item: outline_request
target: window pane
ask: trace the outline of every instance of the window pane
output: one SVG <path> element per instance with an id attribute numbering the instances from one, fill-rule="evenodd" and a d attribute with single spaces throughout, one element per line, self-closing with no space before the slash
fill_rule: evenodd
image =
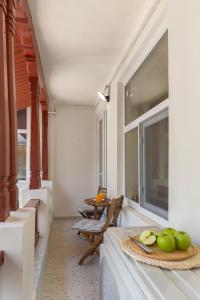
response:
<path id="1" fill-rule="evenodd" d="M 100 120 L 99 125 L 99 173 L 102 174 L 103 170 L 103 125 L 102 120 Z"/>
<path id="2" fill-rule="evenodd" d="M 99 174 L 99 186 L 103 186 L 102 174 Z"/>
<path id="3" fill-rule="evenodd" d="M 18 179 L 21 180 L 26 180 L 26 152 L 27 136 L 26 134 L 18 133 Z"/>
<path id="4" fill-rule="evenodd" d="M 133 200 L 137 203 L 139 201 L 138 196 L 138 129 L 134 129 L 127 133 L 126 132 L 125 139 L 125 194 L 127 198 Z"/>
<path id="5" fill-rule="evenodd" d="M 152 108 L 164 100 L 168 98 L 168 37 L 167 32 L 161 39 L 148 56 L 140 67 L 136 72 L 128 83 L 125 88 L 125 124 L 128 124 Z"/>
<path id="6" fill-rule="evenodd" d="M 24 109 L 22 110 L 21 110 L 17 112 L 17 123 L 18 129 L 26 129 L 27 127 L 27 111 L 28 110 Z"/>
<path id="7" fill-rule="evenodd" d="M 168 204 L 168 118 L 165 119 L 144 128 L 144 192 L 144 207 L 145 207 L 163 217 L 167 218 Z"/>

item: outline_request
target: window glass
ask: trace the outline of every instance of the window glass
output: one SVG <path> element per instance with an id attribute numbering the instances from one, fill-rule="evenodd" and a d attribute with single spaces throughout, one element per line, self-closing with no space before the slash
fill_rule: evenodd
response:
<path id="1" fill-rule="evenodd" d="M 99 186 L 102 186 L 103 184 L 103 122 L 101 119 L 99 122 Z"/>
<path id="2" fill-rule="evenodd" d="M 103 169 L 103 144 L 102 139 L 103 141 L 103 131 L 102 120 L 100 120 L 99 125 L 99 172 L 102 173 Z"/>
<path id="3" fill-rule="evenodd" d="M 143 183 L 144 197 L 142 205 L 146 208 L 150 210 L 163 217 L 167 218 L 168 206 L 168 117 L 151 124 L 147 123 L 147 125 L 144 124 L 143 135 L 144 133 L 143 140 Z"/>
<path id="4" fill-rule="evenodd" d="M 138 194 L 138 130 L 137 128 L 133 130 L 132 130 L 125 135 L 125 184 L 126 182 L 125 190 L 125 194 L 127 198 L 137 202 L 139 201 Z"/>
<path id="5" fill-rule="evenodd" d="M 25 133 L 18 133 L 18 179 L 21 180 L 26 180 L 26 154 L 27 138 L 27 134 Z"/>
<path id="6" fill-rule="evenodd" d="M 136 72 L 125 87 L 125 126 L 140 116 L 164 100 L 168 98 L 168 34 L 166 33 L 161 39 Z"/>

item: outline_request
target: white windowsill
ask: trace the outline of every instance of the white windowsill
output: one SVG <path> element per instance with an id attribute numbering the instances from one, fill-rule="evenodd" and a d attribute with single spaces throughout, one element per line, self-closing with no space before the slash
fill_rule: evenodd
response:
<path id="1" fill-rule="evenodd" d="M 151 224 L 151 221 L 163 227 L 165 227 L 169 226 L 169 221 L 168 221 L 149 211 L 144 208 L 143 208 L 133 201 L 126 198 L 125 199 L 125 203 L 126 205 L 139 213 L 140 213 L 142 219 L 143 216 L 148 218 Z"/>

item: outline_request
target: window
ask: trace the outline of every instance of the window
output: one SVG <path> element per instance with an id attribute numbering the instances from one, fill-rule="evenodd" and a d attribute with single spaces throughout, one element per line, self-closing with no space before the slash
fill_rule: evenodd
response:
<path id="1" fill-rule="evenodd" d="M 27 147 L 27 134 L 25 133 L 20 133 L 20 129 L 18 132 L 18 179 L 21 180 L 26 180 L 26 159 L 27 155 L 26 151 Z"/>
<path id="2" fill-rule="evenodd" d="M 27 129 L 27 110 L 25 109 L 21 110 L 20 109 L 17 113 L 17 128 L 21 130 L 23 129 L 23 130 Z"/>
<path id="3" fill-rule="evenodd" d="M 168 98 L 168 37 L 167 32 L 161 39 L 136 72 L 125 87 L 125 125 L 126 125 L 133 121 L 143 114 L 163 101 L 163 100 Z"/>
<path id="4" fill-rule="evenodd" d="M 168 215 L 168 98 L 168 37 L 166 32 L 136 72 L 125 86 L 125 125 L 124 129 L 125 139 L 125 192 L 126 198 L 131 200 L 139 206 L 167 219 Z"/>
<path id="5" fill-rule="evenodd" d="M 168 119 L 167 112 L 164 112 L 148 120 L 142 124 L 142 142 L 141 149 L 143 160 L 142 158 L 143 165 L 141 182 L 142 186 L 141 205 L 151 211 L 156 213 L 162 217 L 167 218 L 168 204 Z"/>
<path id="6" fill-rule="evenodd" d="M 97 182 L 98 180 L 97 185 L 100 186 L 106 187 L 107 183 L 107 139 L 106 135 L 107 119 L 107 114 L 105 110 L 101 116 L 98 121 L 97 132 L 98 141 L 97 158 L 98 156 L 97 165 L 97 178 L 98 176 Z"/>
<path id="7" fill-rule="evenodd" d="M 126 184 L 125 189 L 125 193 L 126 197 L 136 202 L 138 202 L 139 198 L 138 197 L 138 130 L 137 128 L 130 131 L 125 134 L 125 153 L 126 151 L 125 158 L 125 182 Z"/>
<path id="8" fill-rule="evenodd" d="M 27 120 L 27 109 L 24 109 L 17 112 L 17 116 L 18 136 L 18 179 L 21 180 L 26 180 L 27 178 L 27 165 L 28 161 L 27 156 L 28 150 L 27 152 L 28 143 L 28 139 Z"/>
<path id="9" fill-rule="evenodd" d="M 102 118 L 99 122 L 99 186 L 103 186 L 103 121 Z"/>

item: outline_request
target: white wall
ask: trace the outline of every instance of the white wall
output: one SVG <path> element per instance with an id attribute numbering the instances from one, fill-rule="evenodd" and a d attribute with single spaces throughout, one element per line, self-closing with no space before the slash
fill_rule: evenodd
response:
<path id="1" fill-rule="evenodd" d="M 199 214 L 200 208 L 200 141 L 199 137 L 200 125 L 200 20 L 199 16 L 200 8 L 200 0 L 194 0 L 187 1 L 177 0 L 169 0 L 169 68 L 170 90 L 170 98 L 171 102 L 170 109 L 170 172 L 169 219 L 171 224 L 180 228 L 184 228 L 190 232 L 196 242 L 200 243 L 200 237 L 199 233 L 200 223 L 200 218 Z"/>
<path id="2" fill-rule="evenodd" d="M 55 145 L 54 160 L 54 194 L 55 216 L 72 216 L 77 215 L 77 210 L 83 203 L 83 199 L 93 195 L 94 191 L 94 111 L 89 107 L 71 107 L 60 105 L 56 106 L 55 129 L 55 137 L 54 141 Z"/>
<path id="3" fill-rule="evenodd" d="M 112 75 L 107 79 L 107 83 L 111 81 L 111 99 L 107 106 L 107 181 L 108 195 L 115 197 L 124 193 L 124 178 L 123 174 L 124 170 L 123 160 L 124 156 L 123 135 L 123 94 L 124 82 L 128 80 L 132 77 L 133 73 L 137 68 L 148 53 L 150 47 L 156 44 L 158 40 L 151 42 L 147 36 L 148 36 L 149 31 L 151 36 L 153 30 L 157 30 L 157 34 L 160 38 L 166 29 L 166 13 L 163 13 L 167 0 L 161 0 L 159 6 L 157 1 L 151 2 L 146 6 L 146 10 L 143 15 L 142 20 L 138 19 L 135 25 L 134 31 L 127 47 L 126 51 L 121 58 L 122 63 L 117 62 Z M 97 116 L 100 115 L 102 110 L 105 110 L 105 106 L 100 101 L 95 112 Z M 159 23 L 162 19 L 163 24 L 161 29 L 158 28 Z M 141 49 L 143 53 L 143 58 L 141 55 Z M 149 46 L 145 48 L 149 43 L 151 45 Z"/>
<path id="4" fill-rule="evenodd" d="M 10 217 L 4 223 L 0 223 L 0 249 L 5 251 L 5 260 L 4 264 L 1 269 L 0 276 L 0 300 L 25 300 L 32 299 L 34 282 L 34 253 L 35 221 L 35 213 L 34 209 L 28 208 L 26 209 L 21 209 L 17 211 L 11 213 Z"/>
<path id="5" fill-rule="evenodd" d="M 163 0 L 158 7 L 141 33 L 139 38 L 132 47 L 111 83 L 111 102 L 107 105 L 108 117 L 108 192 L 114 196 L 124 192 L 123 159 L 123 105 L 122 88 L 120 85 L 130 78 L 134 71 L 141 62 L 143 55 L 148 54 L 149 48 L 153 46 L 167 27 L 169 32 L 169 92 L 170 98 L 169 121 L 169 142 L 170 146 L 169 165 L 169 225 L 188 231 L 192 236 L 194 241 L 200 243 L 200 237 L 198 231 L 200 224 L 199 212 L 200 208 L 200 191 L 199 187 L 200 173 L 200 140 L 197 134 L 200 129 L 200 36 L 199 32 L 200 24 L 199 12 L 200 10 L 200 0 L 185 1 L 179 0 Z M 131 225 L 131 218 L 125 217 L 129 219 L 127 224 Z M 110 78 L 106 81 L 109 82 Z"/>

